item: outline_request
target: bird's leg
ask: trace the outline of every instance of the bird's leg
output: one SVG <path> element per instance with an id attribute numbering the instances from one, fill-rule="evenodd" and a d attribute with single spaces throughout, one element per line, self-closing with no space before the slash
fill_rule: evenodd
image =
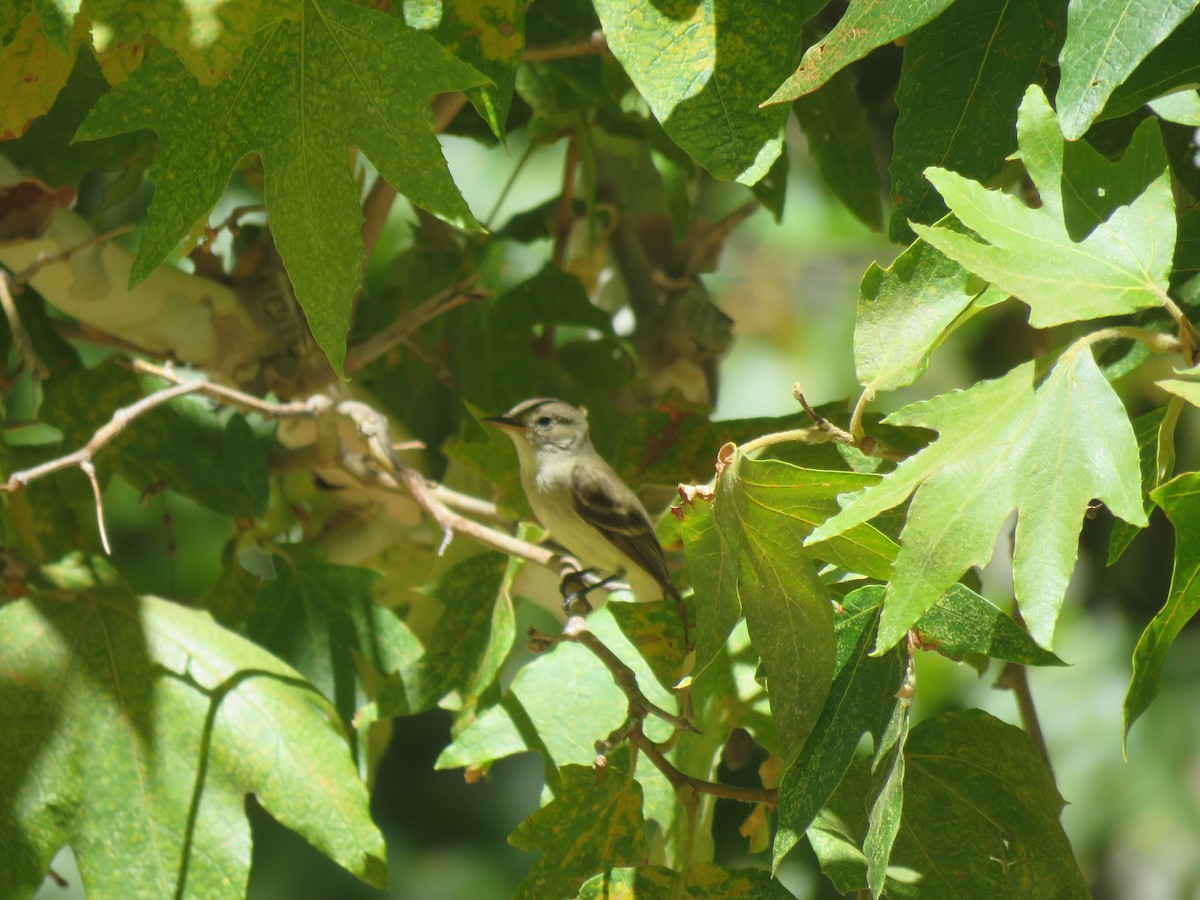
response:
<path id="1" fill-rule="evenodd" d="M 579 569 L 566 563 L 561 571 L 560 592 L 563 598 L 562 607 L 567 616 L 578 615 L 586 616 L 593 609 L 586 597 L 593 591 L 620 579 L 621 575 L 612 575 L 589 584 L 587 576 L 596 577 L 596 572 L 592 569 Z"/>

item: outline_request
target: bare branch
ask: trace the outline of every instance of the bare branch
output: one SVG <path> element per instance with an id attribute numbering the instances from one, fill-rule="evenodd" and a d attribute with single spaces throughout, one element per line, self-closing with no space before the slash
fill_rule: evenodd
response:
<path id="1" fill-rule="evenodd" d="M 43 269 L 52 264 L 65 261 L 78 251 L 108 241 L 133 230 L 134 225 L 129 223 L 96 235 L 78 244 L 55 253 L 41 255 L 27 268 L 12 278 L 11 286 L 14 294 L 19 294 L 30 281 Z"/>
<path id="2" fill-rule="evenodd" d="M 608 49 L 606 39 L 601 31 L 594 31 L 587 39 L 540 47 L 527 47 L 523 55 L 523 62 L 541 62 L 592 55 L 598 55 L 606 53 Z"/>
<path id="3" fill-rule="evenodd" d="M 434 295 L 402 315 L 390 325 L 361 343 L 348 349 L 345 361 L 345 371 L 349 375 L 360 370 L 398 345 L 405 342 L 426 323 L 450 310 L 467 303 L 481 300 L 488 296 L 487 292 L 473 289 L 478 275 L 472 276 Z"/>
<path id="4" fill-rule="evenodd" d="M 693 777 L 679 770 L 664 756 L 663 747 L 647 737 L 641 728 L 647 715 L 653 715 L 673 725 L 677 734 L 683 731 L 701 733 L 687 719 L 670 713 L 650 701 L 640 689 L 634 672 L 588 628 L 583 617 L 571 616 L 561 634 L 552 635 L 530 628 L 528 632 L 532 651 L 543 651 L 563 642 L 577 643 L 588 649 L 611 672 L 614 682 L 626 696 L 629 710 L 625 721 L 604 739 L 596 742 L 597 764 L 603 765 L 605 755 L 626 739 L 643 753 L 676 789 L 686 786 L 697 792 L 753 803 L 763 803 L 774 808 L 778 802 L 778 790 L 746 788 L 725 785 Z"/>

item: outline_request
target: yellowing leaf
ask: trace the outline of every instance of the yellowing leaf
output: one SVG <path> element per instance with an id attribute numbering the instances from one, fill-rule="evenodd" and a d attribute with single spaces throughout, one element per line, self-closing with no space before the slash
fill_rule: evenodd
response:
<path id="1" fill-rule="evenodd" d="M 31 8 L 20 23 L 9 43 L 0 49 L 0 128 L 0 140 L 8 140 L 22 135 L 37 117 L 47 112 L 66 83 L 72 69 L 75 51 L 87 31 L 86 17 L 77 19 L 65 52 L 49 40 L 38 13 Z"/>

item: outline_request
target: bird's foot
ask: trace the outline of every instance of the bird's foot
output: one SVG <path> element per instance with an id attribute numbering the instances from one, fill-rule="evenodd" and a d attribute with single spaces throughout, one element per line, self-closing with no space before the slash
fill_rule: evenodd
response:
<path id="1" fill-rule="evenodd" d="M 593 610 L 587 597 L 592 591 L 605 586 L 619 579 L 619 575 L 614 575 L 589 583 L 589 576 L 596 578 L 595 570 L 589 569 L 570 569 L 563 572 L 560 584 L 560 592 L 563 598 L 562 607 L 567 616 L 585 616 Z"/>

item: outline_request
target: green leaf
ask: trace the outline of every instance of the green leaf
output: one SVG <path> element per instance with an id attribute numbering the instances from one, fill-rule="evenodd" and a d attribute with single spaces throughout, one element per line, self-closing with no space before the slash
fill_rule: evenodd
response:
<path id="1" fill-rule="evenodd" d="M 1134 184 L 1143 186 L 1148 176 L 1153 178 L 1148 187 L 1124 201 L 1129 205 L 1113 206 L 1113 193 L 1088 169 L 1072 174 L 1065 165 L 1079 156 L 1065 154 L 1058 127 L 1039 87 L 1028 89 L 1017 125 L 1022 158 L 1042 196 L 1042 209 L 1029 209 L 1012 195 L 990 190 L 946 170 L 931 167 L 926 174 L 961 221 L 988 243 L 942 228 L 913 224 L 918 235 L 969 270 L 1014 294 L 1031 307 L 1030 324 L 1040 328 L 1083 319 L 1122 314 L 1163 303 L 1175 239 L 1175 220 L 1169 177 L 1155 123 L 1143 123 L 1123 160 L 1106 173 L 1122 195 Z M 1097 207 L 1111 211 L 1111 215 L 1096 219 Z M 1099 221 L 1093 230 L 1073 227 Z"/>
<path id="2" fill-rule="evenodd" d="M 1081 137 L 1104 107 L 1110 95 L 1154 48 L 1163 42 L 1196 7 L 1196 0 L 1143 0 L 1135 4 L 1126 0 L 1071 0 L 1068 10 L 1067 38 L 1059 57 L 1061 78 L 1056 97 L 1064 135 L 1071 140 Z"/>
<path id="3" fill-rule="evenodd" d="M 443 768 L 483 764 L 527 749 L 542 752 L 551 770 L 570 763 L 590 764 L 595 756 L 595 741 L 606 736 L 624 720 L 627 710 L 625 696 L 613 682 L 611 672 L 589 651 L 575 643 L 565 642 L 542 654 L 520 669 L 501 703 L 482 711 L 440 756 L 436 767 Z M 676 700 L 661 686 L 640 655 L 616 625 L 607 604 L 587 617 L 588 628 L 635 672 L 641 690 L 653 702 L 666 709 L 674 709 Z M 670 726 L 648 719 L 645 727 L 660 739 L 670 732 Z M 658 725 L 663 725 L 664 734 L 657 734 Z"/>
<path id="4" fill-rule="evenodd" d="M 402 5 L 403 16 L 410 26 L 426 32 L 458 58 L 486 76 L 493 84 L 468 90 L 466 94 L 497 137 L 503 139 L 505 126 L 513 95 L 517 70 L 524 48 L 525 3 L 521 0 L 409 0 Z"/>
<path id="5" fill-rule="evenodd" d="M 222 515 L 251 517 L 264 510 L 269 493 L 267 464 L 270 441 L 255 434 L 243 415 L 215 411 L 210 401 L 196 397 L 181 397 L 130 420 L 118 438 L 97 455 L 102 470 L 117 472 L 133 486 L 141 490 L 164 481 L 173 490 Z M 42 413 L 44 420 L 59 427 L 64 433 L 64 446 L 73 451 L 82 445 L 121 408 L 142 399 L 143 393 L 136 376 L 109 360 L 94 369 L 82 369 L 53 380 L 48 386 Z"/>
<path id="6" fill-rule="evenodd" d="M 1089 896 L 1059 819 L 1063 803 L 1051 774 L 1025 733 L 978 710 L 965 710 L 925 720 L 913 728 L 904 747 L 903 816 L 888 862 L 886 889 L 888 897 L 961 900 L 965 885 L 970 885 L 970 896 L 1054 900 Z M 853 764 L 828 806 L 808 833 L 824 871 L 842 893 L 868 889 L 867 862 L 861 850 L 867 830 L 865 802 L 871 795 L 870 762 L 865 760 Z"/>
<path id="7" fill-rule="evenodd" d="M 858 97 L 856 77 L 848 70 L 835 75 L 819 90 L 798 99 L 792 107 L 806 138 L 809 150 L 819 166 L 823 182 L 843 204 L 865 225 L 874 231 L 880 231 L 883 225 L 881 200 L 882 189 L 864 107 Z"/>
<path id="8" fill-rule="evenodd" d="M 8 159 L 52 185 L 79 185 L 84 175 L 95 170 L 139 169 L 149 165 L 154 153 L 152 136 L 144 132 L 128 134 L 99 141 L 72 144 L 71 139 L 87 114 L 101 96 L 110 89 L 90 46 L 80 47 L 69 78 L 48 112 L 33 122 L 21 138 L 5 142 L 0 150 Z"/>
<path id="9" fill-rule="evenodd" d="M 1148 54 L 1137 67 L 1111 94 L 1100 118 L 1109 119 L 1127 115 L 1154 99 L 1196 84 L 1200 79 L 1200 59 L 1194 51 L 1200 38 L 1200 15 L 1192 14 Z"/>
<path id="10" fill-rule="evenodd" d="M 870 806 L 867 831 L 863 843 L 863 850 L 867 863 L 867 882 L 874 898 L 883 894 L 886 873 L 897 836 L 901 826 L 904 809 L 904 789 L 906 757 L 905 750 L 909 729 L 909 701 L 902 700 L 892 706 L 890 718 L 877 742 L 871 765 L 871 795 L 875 798 Z"/>
<path id="11" fill-rule="evenodd" d="M 1164 511 L 1175 527 L 1175 560 L 1169 593 L 1163 608 L 1156 614 L 1140 637 L 1133 653 L 1133 673 L 1124 702 L 1124 735 L 1126 739 L 1132 726 L 1158 695 L 1161 689 L 1163 667 L 1167 653 L 1180 631 L 1200 608 L 1197 574 L 1200 569 L 1200 531 L 1196 528 L 1200 519 L 1200 473 L 1187 473 L 1170 481 L 1150 493 L 1154 501 Z"/>
<path id="12" fill-rule="evenodd" d="M 146 35 L 153 35 L 176 55 L 201 83 L 211 86 L 229 76 L 258 31 L 285 18 L 296 22 L 303 17 L 302 3 L 294 0 L 234 0 L 227 2 L 212 0 L 183 4 L 158 0 L 88 0 L 87 12 L 105 36 L 105 51 L 135 42 L 144 42 Z"/>
<path id="13" fill-rule="evenodd" d="M 381 687 L 375 700 L 360 711 L 355 723 L 359 727 L 382 718 L 415 714 L 431 708 L 449 692 L 458 691 L 466 698 L 475 698 L 490 686 L 515 634 L 506 577 L 508 558 L 501 553 L 487 552 L 467 559 L 447 571 L 423 592 L 441 603 L 443 610 L 425 644 L 424 654 L 390 676 Z M 499 629 L 497 638 L 508 643 L 502 650 L 494 646 L 493 625 Z"/>
<path id="14" fill-rule="evenodd" d="M 875 482 L 879 476 L 803 469 L 777 460 L 742 460 L 736 476 L 722 475 L 714 508 L 702 503 L 685 506 L 683 530 L 691 578 L 696 591 L 696 673 L 700 673 L 724 643 L 739 615 L 745 609 L 756 648 L 761 638 L 773 652 L 788 653 L 785 644 L 819 622 L 822 629 L 829 620 L 824 590 L 814 576 L 812 555 L 850 572 L 883 579 L 889 578 L 896 547 L 892 541 L 873 527 L 857 528 L 807 552 L 798 543 L 834 510 L 837 496 Z M 772 626 L 771 602 L 792 613 L 789 626 Z M 806 654 L 814 669 L 807 674 L 814 676 L 832 662 L 832 646 L 826 659 Z M 802 717 L 792 736 L 798 744 L 804 739 Z M 805 641 L 817 639 L 809 631 Z M 782 591 L 776 602 L 769 599 Z"/>
<path id="15" fill-rule="evenodd" d="M 933 650 L 950 659 L 962 662 L 971 653 L 1027 665 L 1067 665 L 1058 656 L 1038 646 L 1027 632 L 1001 610 L 965 585 L 955 583 L 915 624 L 917 640 L 923 649 Z M 871 586 L 861 590 L 883 594 L 883 587 Z"/>
<path id="16" fill-rule="evenodd" d="M 906 38 L 901 76 L 895 100 L 899 113 L 894 132 L 894 149 L 890 171 L 894 207 L 890 222 L 890 238 L 895 242 L 908 242 L 913 237 L 908 220 L 928 224 L 944 216 L 947 208 L 922 174 L 927 166 L 940 166 L 981 182 L 999 173 L 1014 145 L 1013 133 L 1017 107 L 1026 88 L 1036 78 L 1042 55 L 1041 21 L 1037 0 L 957 0 L 947 11 Z"/>
<path id="17" fill-rule="evenodd" d="M 922 240 L 916 240 L 885 270 L 872 262 L 860 283 L 858 310 L 854 336 L 854 356 L 858 382 L 873 392 L 894 390 L 915 382 L 926 370 L 930 353 L 947 337 L 962 314 L 980 293 L 983 285 L 961 266 Z M 938 224 L 942 227 L 964 230 L 951 215 Z"/>
<path id="18" fill-rule="evenodd" d="M 262 30 L 230 77 L 211 89 L 203 88 L 174 56 L 162 50 L 152 52 L 136 73 L 101 99 L 76 136 L 84 141 L 148 127 L 158 134 L 161 148 L 149 173 L 157 188 L 130 281 L 140 283 L 215 206 L 234 167 L 250 152 L 262 156 L 271 230 L 313 334 L 340 375 L 353 296 L 359 287 L 362 261 L 361 208 L 347 150 L 352 144 L 362 150 L 391 184 L 415 203 L 456 226 L 471 229 L 478 227 L 449 174 L 433 131 L 435 122 L 427 102 L 433 94 L 479 85 L 483 77 L 395 18 L 337 0 L 305 0 L 299 22 L 279 21 Z"/>
<path id="19" fill-rule="evenodd" d="M 1138 449 L 1144 512 L 1149 516 L 1153 503 L 1149 494 L 1160 482 L 1158 461 L 1159 449 L 1159 436 L 1168 408 L 1164 406 L 1133 420 L 1132 424 Z M 1110 535 L 1107 565 L 1113 566 L 1143 527 L 1116 519 Z"/>
<path id="20" fill-rule="evenodd" d="M 841 780 L 865 731 L 881 742 L 897 701 L 895 695 L 903 683 L 906 661 L 904 652 L 898 647 L 879 659 L 868 656 L 875 641 L 882 587 L 874 586 L 855 591 L 846 598 L 845 613 L 835 620 L 837 651 L 834 677 L 821 716 L 795 762 L 785 771 L 779 784 L 779 817 L 772 858 L 776 866 L 802 837 Z"/>
<path id="21" fill-rule="evenodd" d="M 1014 580 L 1017 599 L 1034 639 L 1048 650 L 1058 612 L 1076 558 L 1078 533 L 1089 501 L 1098 497 L 1118 516 L 1132 523 L 1145 523 L 1139 484 L 1136 438 L 1120 400 L 1098 370 L 1088 348 L 1065 353 L 1045 381 L 1035 387 L 1035 365 L 1027 362 L 1001 378 L 911 405 L 889 416 L 884 422 L 937 429 L 939 438 L 865 491 L 850 498 L 844 509 L 815 531 L 807 541 L 825 540 L 894 507 L 914 494 L 884 608 L 877 650 L 892 647 L 969 567 L 988 562 L 999 529 L 1012 510 L 1018 511 L 1014 559 Z"/>
<path id="22" fill-rule="evenodd" d="M 609 755 L 607 765 L 599 771 L 590 766 L 570 765 L 561 768 L 560 788 L 551 802 L 520 825 L 508 839 L 515 847 L 542 854 L 514 893 L 514 900 L 541 900 L 545 898 L 574 896 L 585 878 L 603 869 L 643 862 L 647 854 L 642 815 L 642 787 L 632 776 L 628 746 L 623 746 Z"/>
<path id="23" fill-rule="evenodd" d="M 356 659 L 368 662 L 379 674 L 394 672 L 420 651 L 420 644 L 393 612 L 376 605 L 371 594 L 381 576 L 370 570 L 327 563 L 318 551 L 300 543 L 272 547 L 276 577 L 264 580 L 252 574 L 234 560 L 205 598 L 205 605 L 226 626 L 243 634 L 292 665 L 317 687 L 334 706 L 347 725 L 366 698 Z"/>
<path id="24" fill-rule="evenodd" d="M 122 591 L 97 589 L 67 597 L 23 599 L 0 606 L 0 734 L 6 735 L 0 771 L 0 885 L 31 892 L 41 883 L 54 853 L 66 843 L 73 848 L 89 898 L 192 896 L 241 897 L 245 892 L 251 857 L 250 829 L 245 817 L 245 795 L 250 792 L 275 819 L 301 834 L 314 847 L 363 880 L 382 888 L 387 878 L 383 839 L 369 817 L 367 791 L 356 776 L 335 711 L 292 669 L 244 639 L 216 625 L 209 616 L 157 598 L 136 598 Z"/>
<path id="25" fill-rule="evenodd" d="M 773 460 L 751 460 L 738 453 L 718 478 L 714 510 L 722 552 L 737 570 L 737 591 L 753 644 L 766 668 L 767 687 L 776 726 L 783 741 L 785 762 L 797 756 L 820 714 L 836 662 L 830 603 L 814 569 L 815 554 L 852 571 L 868 569 L 886 573 L 890 566 L 890 540 L 873 530 L 852 532 L 814 552 L 803 547 L 804 536 L 826 516 L 838 493 L 874 480 L 874 476 L 806 470 Z M 704 636 L 704 594 L 697 597 L 698 633 Z M 707 649 L 697 646 L 698 663 Z"/>
<path id="26" fill-rule="evenodd" d="M 847 65 L 865 56 L 872 50 L 916 30 L 941 14 L 955 0 L 914 0 L 901 4 L 878 3 L 873 0 L 851 0 L 849 7 L 829 34 L 806 50 L 798 68 L 775 91 L 765 103 L 770 104 L 792 101 L 819 88 Z"/>
<path id="27" fill-rule="evenodd" d="M 642 5 L 628 0 L 598 0 L 595 4 L 609 48 L 645 99 L 668 135 L 717 178 L 753 185 L 767 173 L 783 148 L 783 132 L 789 113 L 787 109 L 759 109 L 759 103 L 793 65 L 799 27 L 822 7 L 819 0 L 762 0 L 753 4 L 723 4 L 708 0 L 699 3 L 677 0 Z"/>
<path id="28" fill-rule="evenodd" d="M 744 898 L 751 900 L 789 900 L 794 896 L 767 872 L 755 869 L 729 867 L 705 863 L 688 866 L 685 891 L 680 896 L 681 900 L 718 900 Z M 681 876 L 679 872 L 659 866 L 641 866 L 634 868 L 614 868 L 595 876 L 583 884 L 578 895 L 579 900 L 633 900 L 676 896 L 672 893 Z"/>
<path id="29" fill-rule="evenodd" d="M 687 655 L 687 643 L 684 636 L 684 622 L 674 600 L 662 600 L 653 602 L 615 602 L 608 608 L 620 630 L 636 648 L 661 685 L 669 690 L 676 685 L 684 674 L 682 666 Z M 695 620 L 694 608 L 687 611 L 689 623 Z"/>

